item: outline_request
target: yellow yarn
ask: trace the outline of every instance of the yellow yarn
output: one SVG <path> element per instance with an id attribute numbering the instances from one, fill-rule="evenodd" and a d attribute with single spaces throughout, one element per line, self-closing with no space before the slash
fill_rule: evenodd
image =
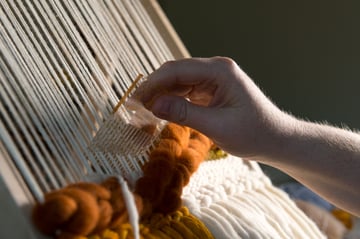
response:
<path id="1" fill-rule="evenodd" d="M 228 156 L 228 154 L 224 151 L 221 149 L 217 147 L 215 147 L 210 150 L 208 155 L 207 160 L 215 160 L 224 158 Z"/>
<path id="2" fill-rule="evenodd" d="M 155 214 L 151 216 L 148 220 L 142 222 L 144 226 L 149 227 L 149 233 L 154 235 L 158 235 L 162 238 L 173 238 L 186 239 L 193 238 L 206 239 L 210 239 L 214 238 L 210 232 L 207 228 L 201 221 L 191 214 L 185 206 L 173 213 L 165 216 L 161 214 Z M 164 237 L 165 234 L 168 237 Z"/>
<path id="3" fill-rule="evenodd" d="M 191 214 L 186 207 L 183 207 L 178 210 L 170 215 L 154 214 L 145 220 L 140 223 L 140 235 L 142 239 L 210 239 L 214 238 L 210 232 L 207 228 L 201 221 Z M 132 239 L 133 237 L 132 229 L 130 224 L 123 224 L 115 230 L 111 230 L 107 229 L 98 235 L 94 235 L 87 238 L 88 239 Z"/>
<path id="4" fill-rule="evenodd" d="M 331 211 L 331 212 L 338 220 L 344 224 L 347 229 L 352 229 L 353 225 L 353 216 L 349 213 L 341 209 L 337 208 L 336 208 Z"/>
<path id="5" fill-rule="evenodd" d="M 108 229 L 104 230 L 101 234 L 97 235 L 89 236 L 88 239 L 120 239 L 119 234 L 114 231 Z"/>

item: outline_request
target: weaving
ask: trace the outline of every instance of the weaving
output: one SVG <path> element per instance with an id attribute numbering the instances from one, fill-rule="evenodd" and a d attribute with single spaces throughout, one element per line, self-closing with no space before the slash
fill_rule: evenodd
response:
<path id="1" fill-rule="evenodd" d="M 78 207 L 85 207 L 85 201 L 100 205 L 98 211 L 105 212 L 109 201 L 116 212 L 111 194 L 122 199 L 121 215 L 127 215 L 111 228 L 109 224 L 115 217 L 113 212 L 111 219 L 98 219 L 83 231 L 70 230 L 73 235 L 62 234 L 63 238 L 273 238 L 324 238 L 316 225 L 300 211 L 285 193 L 274 187 L 258 165 L 229 155 L 215 160 L 204 161 L 213 143 L 206 137 L 188 128 L 183 128 L 173 135 L 166 135 L 166 127 L 161 137 L 176 140 L 182 134 L 187 135 L 186 147 L 177 140 L 178 146 L 168 141 L 158 143 L 154 138 L 151 146 L 134 154 L 132 149 L 123 154 L 106 149 L 101 151 L 93 141 L 102 126 L 111 118 L 113 109 L 126 93 L 139 73 L 148 75 L 165 61 L 189 56 L 156 2 L 151 0 L 99 0 L 61 1 L 0 0 L 0 153 L 0 211 L 0 238 L 39 238 L 43 237 L 30 218 L 33 207 L 53 199 L 55 192 L 63 192 L 56 207 L 61 209 L 65 205 L 61 200 L 69 202 L 69 212 Z M 156 151 L 155 146 L 174 149 L 169 161 L 160 160 L 158 156 L 165 153 L 161 150 Z M 116 194 L 113 187 L 103 185 L 110 178 L 117 178 Z M 90 185 L 101 185 L 105 188 L 104 194 L 97 194 Z M 117 141 L 126 149 L 130 147 L 124 146 L 131 135 Z M 170 171 L 154 173 L 160 164 Z M 40 211 L 37 215 L 40 219 L 47 213 Z M 88 215 L 88 220 L 103 216 Z"/>

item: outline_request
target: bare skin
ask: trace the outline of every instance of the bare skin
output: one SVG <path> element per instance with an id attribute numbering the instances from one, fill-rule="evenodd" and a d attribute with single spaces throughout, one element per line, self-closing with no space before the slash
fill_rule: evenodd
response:
<path id="1" fill-rule="evenodd" d="M 146 107 L 159 117 L 182 125 L 186 125 L 198 130 L 214 140 L 216 144 L 231 154 L 266 164 L 277 168 L 287 173 L 329 201 L 341 208 L 360 216 L 360 135 L 351 131 L 317 123 L 307 122 L 296 118 L 281 110 L 271 102 L 255 84 L 238 66 L 232 59 L 221 57 L 212 58 L 194 58 L 168 62 L 164 64 L 150 75 L 147 82 L 140 87 L 136 93 Z"/>

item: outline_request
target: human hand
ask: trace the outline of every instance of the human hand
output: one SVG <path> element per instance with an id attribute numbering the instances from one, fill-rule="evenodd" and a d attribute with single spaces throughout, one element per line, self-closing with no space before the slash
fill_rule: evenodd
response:
<path id="1" fill-rule="evenodd" d="M 230 58 L 216 57 L 214 58 L 195 58 L 179 60 L 166 63 L 150 75 L 145 83 L 135 92 L 146 107 L 159 117 L 183 125 L 196 129 L 209 137 L 220 147 L 231 154 L 261 162 L 277 168 L 283 171 L 310 188 L 335 205 L 356 215 L 360 215 L 359 171 L 360 165 L 360 134 L 351 131 L 327 125 L 309 122 L 293 117 L 282 111 L 272 103 L 246 74 Z"/>
<path id="2" fill-rule="evenodd" d="M 282 123 L 287 115 L 278 109 L 261 91 L 232 59 L 221 57 L 213 58 L 193 58 L 167 62 L 158 69 L 148 76 L 148 80 L 137 90 L 136 94 L 147 108 L 160 118 L 193 128 L 203 133 L 209 137 L 220 147 L 230 153 L 244 157 L 263 155 L 269 147 L 269 143 L 274 141 L 276 134 L 281 131 Z"/>

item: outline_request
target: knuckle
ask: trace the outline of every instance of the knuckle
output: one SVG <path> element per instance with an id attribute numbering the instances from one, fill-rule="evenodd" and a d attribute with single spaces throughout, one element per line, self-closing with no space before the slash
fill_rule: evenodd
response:
<path id="1" fill-rule="evenodd" d="M 225 69 L 231 69 L 236 66 L 237 66 L 236 62 L 232 59 L 228 57 L 222 57 L 218 56 L 213 58 L 214 63 Z"/>
<path id="2" fill-rule="evenodd" d="M 214 57 L 210 60 L 212 60 L 213 66 L 212 68 L 217 70 L 216 71 L 221 75 L 224 76 L 224 75 L 233 74 L 239 70 L 239 67 L 236 62 L 232 59 L 228 57 Z"/>
<path id="3" fill-rule="evenodd" d="M 175 63 L 175 61 L 173 60 L 169 60 L 171 61 L 167 61 L 161 65 L 162 70 L 163 69 L 167 69 L 173 67 L 173 66 Z"/>

